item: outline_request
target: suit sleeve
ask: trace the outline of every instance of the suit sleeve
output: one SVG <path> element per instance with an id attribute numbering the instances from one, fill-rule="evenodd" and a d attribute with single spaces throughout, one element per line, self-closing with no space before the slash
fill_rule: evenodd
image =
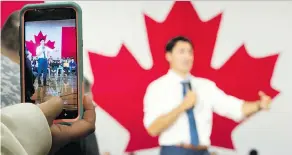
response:
<path id="1" fill-rule="evenodd" d="M 51 147 L 52 142 L 52 138 L 49 126 L 45 117 L 43 113 L 38 106 L 28 103 L 21 103 L 23 104 L 18 104 L 11 106 L 6 107 L 1 109 L 1 154 L 4 155 L 47 155 Z"/>

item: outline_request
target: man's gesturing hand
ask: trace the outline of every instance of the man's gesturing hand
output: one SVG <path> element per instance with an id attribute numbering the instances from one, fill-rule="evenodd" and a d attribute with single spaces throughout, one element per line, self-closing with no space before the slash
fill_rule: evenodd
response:
<path id="1" fill-rule="evenodd" d="M 194 107 L 194 106 L 196 102 L 196 94 L 192 91 L 189 90 L 185 96 L 183 103 L 181 105 L 184 110 L 187 110 L 193 107 Z"/>
<path id="2" fill-rule="evenodd" d="M 270 109 L 271 99 L 271 97 L 265 94 L 265 93 L 261 91 L 259 92 L 260 100 L 260 105 L 259 105 L 261 109 L 268 110 Z"/>

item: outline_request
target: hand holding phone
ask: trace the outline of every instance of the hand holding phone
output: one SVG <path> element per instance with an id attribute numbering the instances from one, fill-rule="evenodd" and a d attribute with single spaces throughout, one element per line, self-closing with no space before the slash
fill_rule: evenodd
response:
<path id="1" fill-rule="evenodd" d="M 64 3 L 47 3 L 27 5 L 21 10 L 20 37 L 22 47 L 20 52 L 21 60 L 21 81 L 22 101 L 23 103 L 32 102 L 39 104 L 48 100 L 54 96 L 58 96 L 62 99 L 64 106 L 62 111 L 55 121 L 57 123 L 71 123 L 82 118 L 83 108 L 82 100 L 83 92 L 83 66 L 82 62 L 83 58 L 82 39 L 82 22 L 81 9 L 76 3 L 70 2 Z M 31 53 L 32 53 L 33 60 L 26 59 L 24 52 L 24 48 Z M 26 64 L 34 63 L 30 61 L 36 61 L 36 65 L 31 68 Z M 52 62 L 59 62 L 57 63 L 50 63 Z"/>
<path id="2" fill-rule="evenodd" d="M 86 137 L 88 135 L 94 132 L 95 128 L 95 120 L 96 116 L 94 107 L 92 101 L 91 97 L 87 95 L 85 95 L 83 99 L 85 113 L 84 111 L 84 119 L 76 121 L 70 126 L 58 124 L 53 124 L 53 121 L 57 118 L 55 117 L 59 116 L 62 110 L 63 106 L 63 101 L 58 97 L 54 97 L 47 101 L 39 105 L 40 108 L 43 112 L 46 117 L 51 128 L 52 138 L 52 146 L 49 154 L 53 154 L 57 151 L 62 147 L 70 142 L 70 141 L 77 140 L 80 138 Z"/>

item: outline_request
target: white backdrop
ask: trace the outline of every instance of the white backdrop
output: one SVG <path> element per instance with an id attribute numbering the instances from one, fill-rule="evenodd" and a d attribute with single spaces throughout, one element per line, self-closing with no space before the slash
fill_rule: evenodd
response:
<path id="1" fill-rule="evenodd" d="M 212 67 L 217 68 L 221 67 L 234 53 L 239 46 L 245 43 L 248 53 L 254 57 L 262 57 L 271 55 L 276 53 L 280 53 L 271 82 L 272 87 L 280 91 L 280 95 L 276 97 L 269 112 L 261 112 L 240 125 L 233 131 L 232 137 L 236 150 L 228 150 L 217 148 L 212 149 L 218 151 L 220 155 L 246 155 L 251 147 L 256 148 L 260 155 L 272 155 L 279 154 L 292 155 L 292 150 L 290 147 L 292 136 L 292 106 L 291 102 L 292 90 L 292 42 L 292 1 L 267 1 L 263 2 L 259 1 L 239 1 L 235 2 L 225 1 L 195 1 L 195 8 L 202 20 L 208 20 L 222 12 L 223 12 L 222 19 L 215 47 L 214 55 L 212 61 Z M 85 68 L 84 73 L 89 80 L 93 81 L 92 74 L 86 51 L 90 50 L 103 55 L 110 56 L 116 56 L 122 43 L 125 43 L 129 50 L 144 69 L 149 69 L 152 65 L 152 59 L 150 54 L 143 13 L 148 15 L 153 19 L 160 22 L 165 19 L 173 4 L 173 1 L 107 1 L 94 1 L 90 2 L 78 2 L 83 9 L 84 59 Z M 125 129 L 101 108 L 97 107 L 96 134 L 101 152 L 111 152 L 112 155 L 122 155 L 130 137 L 128 131 Z M 158 155 L 159 149 L 152 149 L 137 152 L 136 155 Z"/>
<path id="2" fill-rule="evenodd" d="M 73 20 L 52 21 L 40 21 L 26 22 L 25 36 L 25 40 L 28 41 L 32 40 L 35 44 L 35 40 L 34 36 L 39 34 L 40 30 L 42 32 L 44 36 L 47 35 L 46 40 L 46 42 L 50 41 L 48 40 L 55 41 L 55 49 L 59 49 L 59 51 L 50 53 L 53 58 L 54 59 L 61 58 L 62 44 L 62 27 L 74 27 L 75 25 L 75 20 L 71 19 Z"/>

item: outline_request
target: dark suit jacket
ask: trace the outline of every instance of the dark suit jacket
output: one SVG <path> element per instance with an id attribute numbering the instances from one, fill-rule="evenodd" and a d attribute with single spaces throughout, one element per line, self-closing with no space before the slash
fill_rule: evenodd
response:
<path id="1" fill-rule="evenodd" d="M 25 91 L 26 95 L 26 102 L 30 102 L 33 103 L 35 102 L 30 99 L 30 98 L 35 92 L 34 86 L 34 82 L 36 77 L 34 75 L 32 71 L 31 61 L 27 58 L 26 57 L 25 74 L 25 81 L 26 85 L 25 83 L 26 90 L 25 88 L 26 92 Z"/>

